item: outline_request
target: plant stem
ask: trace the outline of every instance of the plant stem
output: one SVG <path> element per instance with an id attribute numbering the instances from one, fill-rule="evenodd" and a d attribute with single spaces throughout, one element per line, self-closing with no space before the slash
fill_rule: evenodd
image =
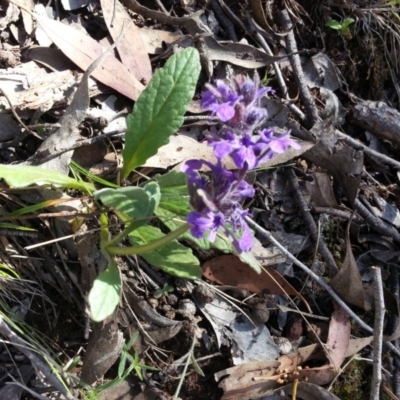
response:
<path id="1" fill-rule="evenodd" d="M 109 246 L 104 249 L 110 254 L 123 255 L 129 255 L 142 254 L 156 249 L 164 245 L 177 238 L 190 229 L 190 226 L 186 223 L 180 227 L 159 239 L 153 241 L 144 245 L 131 247 L 123 247 Z"/>
<path id="2" fill-rule="evenodd" d="M 190 365 L 191 361 L 191 354 L 193 354 L 194 347 L 196 342 L 196 337 L 194 334 L 193 339 L 189 352 L 187 354 L 188 356 L 182 372 L 182 374 L 177 387 L 174 395 L 172 399 L 172 400 L 176 400 L 179 399 L 179 394 L 189 365 Z"/>

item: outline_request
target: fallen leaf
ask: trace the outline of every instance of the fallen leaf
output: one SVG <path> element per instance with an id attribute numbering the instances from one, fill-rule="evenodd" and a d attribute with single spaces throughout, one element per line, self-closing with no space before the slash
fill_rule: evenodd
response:
<path id="1" fill-rule="evenodd" d="M 267 23 L 263 7 L 261 0 L 250 0 L 250 4 L 252 11 L 254 19 L 261 27 L 267 31 L 271 29 Z"/>
<path id="2" fill-rule="evenodd" d="M 241 261 L 238 257 L 231 255 L 223 255 L 215 258 L 203 264 L 203 276 L 212 281 L 220 284 L 234 286 L 243 289 L 248 290 L 253 293 L 285 294 L 300 297 L 306 305 L 307 304 L 300 294 L 274 269 L 268 266 L 264 266 L 265 271 L 258 274 L 246 264 Z"/>
<path id="3" fill-rule="evenodd" d="M 104 51 L 103 47 L 96 41 L 75 28 L 39 15 L 35 15 L 35 17 L 44 31 L 67 57 L 69 58 L 82 69 L 86 71 L 90 64 L 100 57 Z M 123 64 L 110 54 L 104 61 L 101 66 L 94 71 L 92 76 L 104 84 L 114 89 L 120 93 L 133 100 L 137 100 L 144 87 L 129 71 Z"/>
<path id="4" fill-rule="evenodd" d="M 340 371 L 340 367 L 345 359 L 350 340 L 351 327 L 349 315 L 342 309 L 339 305 L 335 304 L 335 310 L 332 315 L 329 327 L 328 339 L 326 344 L 328 347 L 329 358 L 334 367 L 337 372 Z"/>
<path id="5" fill-rule="evenodd" d="M 122 36 L 117 45 L 119 55 L 122 62 L 128 69 L 139 81 L 143 80 L 147 82 L 152 78 L 152 69 L 149 57 L 147 53 L 147 47 L 140 32 L 142 29 L 137 27 L 133 22 L 126 10 L 118 0 L 100 0 L 105 21 L 112 37 L 115 41 L 123 31 Z"/>
<path id="6" fill-rule="evenodd" d="M 174 169 L 181 170 L 178 164 L 189 159 L 203 159 L 215 163 L 216 161 L 212 148 L 205 142 L 199 142 L 185 135 L 171 136 L 168 144 L 160 147 L 156 155 L 149 158 L 144 165 L 145 167 L 164 168 L 168 168 L 175 165 Z M 316 144 L 312 142 L 299 142 L 302 148 L 298 149 L 290 148 L 283 154 L 276 154 L 273 158 L 262 163 L 258 167 L 259 169 L 270 167 L 287 162 L 300 155 L 313 147 Z M 225 165 L 229 170 L 238 169 L 230 157 L 223 160 Z M 209 168 L 205 166 L 201 169 L 205 171 Z"/>
<path id="7" fill-rule="evenodd" d="M 368 296 L 366 296 L 361 276 L 355 259 L 352 250 L 349 235 L 349 231 L 347 228 L 345 241 L 346 245 L 346 254 L 343 262 L 337 274 L 332 278 L 330 283 L 332 287 L 346 302 L 366 310 L 371 310 L 372 306 Z"/>
<path id="8" fill-rule="evenodd" d="M 31 34 L 33 30 L 33 20 L 31 15 L 26 11 L 22 9 L 21 8 L 22 17 L 25 30 L 28 35 L 32 35 Z M 32 0 L 19 0 L 19 3 L 23 5 L 27 9 L 32 11 L 34 8 L 34 1 Z"/>
<path id="9" fill-rule="evenodd" d="M 331 178 L 328 174 L 320 172 L 315 172 L 311 175 L 314 178 L 312 182 L 306 181 L 306 187 L 310 192 L 311 198 L 311 202 L 317 207 L 328 207 L 337 208 L 338 204 L 334 195 Z"/>
<path id="10" fill-rule="evenodd" d="M 288 375 L 299 366 L 314 360 L 327 358 L 318 343 L 299 349 L 297 353 L 293 353 L 279 357 L 278 360 L 270 360 L 250 362 L 216 372 L 215 376 L 216 381 L 220 381 L 219 387 L 225 390 L 221 400 L 244 400 L 256 398 L 266 395 L 280 387 L 276 380 L 283 375 L 279 372 L 284 370 Z M 325 365 L 321 367 L 302 369 L 297 377 L 300 381 L 306 379 L 311 383 L 318 385 L 322 385 L 330 383 L 337 374 L 329 365 Z M 346 357 L 350 357 L 372 342 L 373 336 L 357 339 L 351 339 L 346 353 Z"/>
<path id="11" fill-rule="evenodd" d="M 147 54 L 160 54 L 164 52 L 163 43 L 167 44 L 171 44 L 183 36 L 181 33 L 165 31 L 164 30 L 154 29 L 144 27 L 140 29 L 140 33 L 146 49 Z"/>

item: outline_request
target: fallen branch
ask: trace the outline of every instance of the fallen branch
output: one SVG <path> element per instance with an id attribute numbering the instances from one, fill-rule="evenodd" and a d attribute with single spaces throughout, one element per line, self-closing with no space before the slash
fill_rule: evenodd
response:
<path id="1" fill-rule="evenodd" d="M 250 218 L 246 217 L 247 223 L 261 234 L 275 246 L 296 265 L 309 275 L 312 279 L 327 291 L 330 295 L 349 315 L 357 324 L 368 332 L 372 333 L 375 331 L 356 315 L 351 309 L 340 297 L 324 280 L 312 271 L 304 264 L 300 261 L 294 256 L 283 246 L 274 238 L 270 232 L 260 226 Z M 400 352 L 392 343 L 388 342 L 386 344 L 396 355 L 400 355 Z"/>

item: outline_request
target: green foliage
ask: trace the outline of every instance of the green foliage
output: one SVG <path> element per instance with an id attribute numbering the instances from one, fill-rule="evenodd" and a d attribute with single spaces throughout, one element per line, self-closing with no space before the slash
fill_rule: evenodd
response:
<path id="1" fill-rule="evenodd" d="M 339 30 L 343 36 L 347 36 L 350 35 L 350 31 L 349 26 L 355 22 L 355 20 L 351 18 L 345 18 L 342 23 L 336 20 L 330 20 L 325 23 L 325 26 L 335 30 Z"/>
<path id="2" fill-rule="evenodd" d="M 125 146 L 123 152 L 123 167 L 121 173 L 122 179 L 126 178 L 133 169 L 144 164 L 148 158 L 156 154 L 160 147 L 168 143 L 169 137 L 181 127 L 187 106 L 193 97 L 200 70 L 199 54 L 195 48 L 187 48 L 169 59 L 165 66 L 157 71 L 137 101 L 132 114 L 127 117 L 127 129 L 125 137 Z"/>
<path id="3" fill-rule="evenodd" d="M 101 248 L 108 261 L 108 267 L 95 280 L 88 297 L 91 317 L 94 321 L 102 321 L 115 311 L 121 296 L 122 284 L 118 268 L 114 259 L 114 254 L 126 255 L 139 254 L 151 264 L 170 274 L 191 279 L 199 278 L 202 272 L 197 258 L 193 255 L 191 250 L 176 240 L 190 228 L 184 221 L 191 208 L 188 201 L 185 176 L 178 173 L 167 174 L 167 177 L 159 177 L 162 187 L 156 182 L 151 182 L 141 187 L 120 187 L 97 178 L 76 164 L 72 164 L 71 169 L 76 179 L 42 168 L 22 165 L 10 166 L 0 166 L 0 178 L 4 178 L 10 186 L 20 188 L 35 184 L 77 189 L 93 195 L 95 200 L 112 209 L 119 218 L 124 229 L 120 234 L 110 239 L 107 214 L 100 214 L 100 229 Z M 167 144 L 170 136 L 181 127 L 188 103 L 193 97 L 200 70 L 199 55 L 196 49 L 188 48 L 170 58 L 162 69 L 158 70 L 136 103 L 132 114 L 128 116 L 125 148 L 123 154 L 122 179 L 126 177 L 133 169 L 141 165 L 163 145 Z M 178 223 L 165 223 L 172 231 L 166 235 L 158 228 L 146 225 L 155 215 L 169 219 L 172 215 L 181 217 Z M 33 211 L 57 203 L 52 200 L 17 211 L 18 215 Z M 95 191 L 94 184 L 81 181 L 81 176 L 85 176 L 101 185 L 108 187 Z M 118 244 L 127 236 L 134 247 L 122 247 Z M 137 375 L 141 369 L 136 369 Z"/>
<path id="4" fill-rule="evenodd" d="M 160 192 L 159 187 L 155 182 L 151 182 L 143 188 L 137 187 L 124 187 L 116 189 L 106 188 L 99 190 L 94 193 L 94 197 L 96 201 L 100 200 L 105 205 L 111 207 L 120 212 L 132 218 L 143 218 L 152 215 L 160 200 Z"/>
<path id="5" fill-rule="evenodd" d="M 192 250 L 182 245 L 177 240 L 173 240 L 162 246 L 155 248 L 148 252 L 141 254 L 142 257 L 149 263 L 157 267 L 170 274 L 181 277 L 191 279 L 196 279 L 201 277 L 202 271 L 199 265 L 199 260 L 193 255 Z M 143 226 L 129 234 L 129 240 L 134 245 L 143 245 L 154 241 L 164 236 L 160 229 L 150 226 Z"/>
<path id="6" fill-rule="evenodd" d="M 168 294 L 169 293 L 174 291 L 174 288 L 166 283 L 165 283 L 163 287 L 161 288 L 156 290 L 153 295 L 154 298 L 158 299 Z"/>
<path id="7" fill-rule="evenodd" d="M 117 306 L 121 295 L 121 290 L 122 286 L 119 271 L 115 262 L 112 257 L 108 257 L 109 261 L 108 268 L 95 279 L 93 286 L 89 292 L 88 301 L 90 308 L 90 314 L 92 319 L 97 322 L 102 321 L 112 314 Z"/>
<path id="8" fill-rule="evenodd" d="M 189 196 L 186 181 L 186 176 L 183 172 L 172 171 L 166 174 L 154 176 L 160 186 L 161 196 L 160 203 L 156 209 L 155 213 L 169 229 L 174 230 L 180 227 L 184 222 L 187 214 L 192 210 L 189 201 Z M 195 243 L 198 247 L 204 250 L 215 248 L 227 253 L 231 252 L 231 245 L 228 239 L 220 235 L 217 238 L 213 243 L 209 242 L 207 238 L 195 239 L 188 231 L 182 235 L 182 239 Z"/>
<path id="9" fill-rule="evenodd" d="M 94 190 L 93 184 L 88 183 L 76 180 L 60 173 L 35 166 L 21 165 L 0 165 L 0 177 L 6 181 L 9 186 L 16 188 L 24 188 L 33 185 L 49 185 L 58 187 L 71 188 L 80 190 L 86 192 L 90 190 Z"/>

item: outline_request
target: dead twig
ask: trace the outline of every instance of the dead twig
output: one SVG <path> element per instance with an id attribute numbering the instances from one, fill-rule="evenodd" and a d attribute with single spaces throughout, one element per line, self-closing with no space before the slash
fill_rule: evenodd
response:
<path id="1" fill-rule="evenodd" d="M 378 232 L 392 239 L 396 242 L 400 243 L 400 235 L 398 231 L 393 227 L 387 224 L 381 219 L 375 216 L 363 205 L 359 199 L 355 199 L 354 206 L 357 211 L 372 228 Z"/>
<path id="2" fill-rule="evenodd" d="M 380 387 L 382 379 L 382 352 L 383 330 L 384 318 L 385 310 L 381 271 L 379 267 L 372 267 L 371 271 L 373 275 L 374 285 L 375 316 L 374 325 L 373 355 L 373 373 L 371 385 L 370 400 L 379 400 Z"/>
<path id="3" fill-rule="evenodd" d="M 329 250 L 324 241 L 321 237 L 319 233 L 318 228 L 310 212 L 310 207 L 306 202 L 303 196 L 302 192 L 298 183 L 297 178 L 293 170 L 289 169 L 287 174 L 290 183 L 293 189 L 296 193 L 296 197 L 299 211 L 305 222 L 312 238 L 317 246 L 318 250 L 329 267 L 331 275 L 334 276 L 338 271 L 335 260 Z"/>
<path id="4" fill-rule="evenodd" d="M 276 76 L 282 95 L 287 101 L 286 105 L 300 120 L 303 124 L 307 121 L 307 117 L 296 105 L 289 101 L 288 96 L 288 90 L 284 79 L 278 63 L 274 61 L 273 66 Z M 250 32 L 261 48 L 268 54 L 272 56 L 274 55 L 270 47 L 263 37 L 259 32 L 249 12 L 246 12 L 247 23 L 248 23 Z"/>
<path id="5" fill-rule="evenodd" d="M 357 316 L 347 305 L 332 288 L 331 286 L 327 284 L 324 280 L 312 271 L 304 264 L 300 261 L 294 256 L 283 246 L 274 238 L 270 232 L 260 226 L 256 223 L 250 218 L 246 217 L 246 222 L 257 231 L 262 235 L 271 243 L 275 246 L 296 265 L 309 275 L 313 280 L 326 290 L 329 294 L 343 309 L 350 317 L 354 319 L 357 324 L 368 332 L 372 333 L 375 331 Z M 388 342 L 386 344 L 396 355 L 400 355 L 400 352 L 392 343 Z"/>
<path id="6" fill-rule="evenodd" d="M 364 153 L 369 155 L 370 156 L 378 159 L 382 161 L 387 164 L 397 168 L 400 168 L 400 162 L 394 159 L 376 151 L 371 149 L 359 141 L 354 139 L 347 135 L 337 130 L 336 129 L 335 134 L 337 134 L 341 140 L 343 140 L 348 144 L 353 147 L 357 149 L 362 149 Z"/>
<path id="7" fill-rule="evenodd" d="M 285 39 L 288 55 L 293 71 L 293 75 L 300 93 L 300 97 L 307 112 L 308 118 L 308 123 L 311 127 L 320 119 L 319 117 L 317 108 L 308 88 L 306 84 L 304 74 L 301 65 L 300 57 L 299 56 L 296 42 L 293 30 L 293 24 L 290 18 L 288 11 L 286 9 L 279 11 L 279 16 L 283 32 L 288 32 Z"/>
<path id="8" fill-rule="evenodd" d="M 346 210 L 331 208 L 333 207 L 312 207 L 312 211 L 318 214 L 326 214 L 345 219 L 345 220 L 349 220 L 352 215 L 352 212 Z M 354 215 L 352 220 L 360 222 L 363 220 L 358 215 Z"/>

